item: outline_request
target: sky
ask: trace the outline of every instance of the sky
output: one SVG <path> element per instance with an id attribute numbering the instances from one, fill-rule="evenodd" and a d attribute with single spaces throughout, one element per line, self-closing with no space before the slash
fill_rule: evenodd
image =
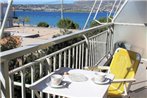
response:
<path id="1" fill-rule="evenodd" d="M 14 2 L 12 3 L 17 4 L 60 4 L 61 2 L 61 0 L 13 0 Z M 64 3 L 72 3 L 77 0 L 64 0 Z M 8 0 L 0 0 L 0 2 L 8 2 Z"/>

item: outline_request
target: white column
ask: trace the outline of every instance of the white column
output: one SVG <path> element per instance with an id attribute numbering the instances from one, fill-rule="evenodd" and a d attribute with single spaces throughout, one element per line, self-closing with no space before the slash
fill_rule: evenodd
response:
<path id="1" fill-rule="evenodd" d="M 10 98 L 9 84 L 9 80 L 8 67 L 8 61 L 6 61 L 2 63 L 1 61 L 0 70 L 0 82 L 1 84 L 0 85 L 1 89 L 0 87 L 0 91 L 1 95 L 0 93 L 1 96 L 0 97 L 3 98 Z"/>

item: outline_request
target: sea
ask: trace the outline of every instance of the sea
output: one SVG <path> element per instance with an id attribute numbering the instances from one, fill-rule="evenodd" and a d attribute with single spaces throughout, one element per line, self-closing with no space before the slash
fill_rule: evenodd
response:
<path id="1" fill-rule="evenodd" d="M 61 18 L 61 13 L 59 12 L 53 12 L 37 11 L 15 11 L 15 16 L 23 19 L 25 17 L 29 17 L 30 21 L 29 23 L 26 23 L 32 25 L 32 26 L 36 26 L 39 22 L 46 22 L 52 27 L 57 27 L 57 24 L 58 22 Z M 72 20 L 76 23 L 79 24 L 80 29 L 82 29 L 88 17 L 89 13 L 87 12 L 64 12 L 63 14 L 64 18 L 68 18 Z M 107 17 L 108 13 L 109 12 L 101 12 L 97 15 L 96 19 L 98 19 L 102 17 Z M 92 13 L 91 18 L 90 16 L 90 20 L 88 24 L 88 26 L 93 19 L 95 15 L 95 13 Z"/>

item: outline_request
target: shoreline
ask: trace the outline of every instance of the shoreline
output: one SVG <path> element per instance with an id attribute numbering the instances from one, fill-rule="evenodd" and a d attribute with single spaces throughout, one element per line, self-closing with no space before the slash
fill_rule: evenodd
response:
<path id="1" fill-rule="evenodd" d="M 30 11 L 35 12 L 51 12 L 51 13 L 55 12 L 59 12 L 60 14 L 60 11 L 52 11 L 40 10 L 13 10 L 15 11 L 19 11 L 28 12 L 32 12 Z M 90 13 L 89 11 L 64 11 L 64 13 Z M 100 11 L 100 13 L 106 12 L 108 11 Z M 92 13 L 96 13 L 97 12 L 92 12 Z"/>
<path id="2" fill-rule="evenodd" d="M 27 23 L 33 26 L 38 24 L 40 22 L 44 22 L 48 23 L 51 27 L 57 27 L 57 24 L 61 18 L 61 13 L 59 12 L 49 11 L 51 12 L 45 11 L 34 11 L 26 10 L 28 11 L 23 11 L 19 10 L 21 11 L 15 11 L 15 16 L 21 19 L 22 18 L 29 17 L 30 21 L 28 22 Z M 76 23 L 79 24 L 79 29 L 82 29 L 84 26 L 86 21 L 89 14 L 90 13 L 84 12 L 64 12 L 64 18 L 69 18 Z M 108 14 L 108 12 L 101 12 L 98 14 L 101 16 L 96 18 L 98 19 L 102 17 L 106 17 Z M 89 20 L 88 25 L 89 26 L 91 21 L 93 20 L 93 15 L 94 17 L 95 13 L 92 13 L 92 15 Z"/>

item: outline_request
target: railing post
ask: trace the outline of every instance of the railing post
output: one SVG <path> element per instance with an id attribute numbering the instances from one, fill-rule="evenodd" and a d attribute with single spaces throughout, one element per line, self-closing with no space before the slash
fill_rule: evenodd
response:
<path id="1" fill-rule="evenodd" d="M 107 31 L 106 40 L 106 49 L 105 54 L 108 54 L 109 50 L 109 42 L 110 44 L 109 39 L 110 34 L 109 36 L 109 31 Z M 107 57 L 107 56 L 106 55 L 106 57 Z"/>
<path id="2" fill-rule="evenodd" d="M 34 65 L 32 66 L 31 67 L 31 83 L 34 83 L 35 77 L 34 75 L 35 71 Z M 33 90 L 31 90 L 31 98 L 35 98 L 35 94 Z"/>
<path id="3" fill-rule="evenodd" d="M 89 40 L 86 35 L 83 35 L 84 39 L 85 38 L 86 43 L 85 47 L 86 45 L 86 49 L 85 62 L 85 67 L 90 66 L 88 65 L 89 61 L 89 47 L 90 45 Z"/>
<path id="4" fill-rule="evenodd" d="M 68 49 L 68 66 L 70 69 L 71 65 L 71 49 L 72 48 Z"/>
<path id="5" fill-rule="evenodd" d="M 56 61 L 57 55 L 56 55 L 54 56 L 53 57 L 53 71 L 55 71 L 57 66 L 56 65 L 57 59 Z"/>
<path id="6" fill-rule="evenodd" d="M 26 98 L 26 94 L 25 83 L 25 70 L 21 71 L 20 70 L 21 80 L 21 90 L 22 98 Z M 23 58 L 24 59 L 23 57 L 22 57 L 18 59 L 19 66 L 23 66 L 24 62 Z"/>
<path id="7" fill-rule="evenodd" d="M 47 71 L 47 74 L 51 73 L 52 69 L 51 70 L 52 64 L 51 58 L 46 58 L 47 63 L 46 67 Z"/>
<path id="8" fill-rule="evenodd" d="M 72 50 L 72 68 L 75 68 L 75 47 L 73 47 Z"/>
<path id="9" fill-rule="evenodd" d="M 81 66 L 81 61 L 82 55 L 81 57 L 82 52 L 81 54 L 82 50 L 81 51 L 82 47 L 80 43 L 79 48 L 79 58 L 78 56 L 79 60 L 79 64 L 78 67 L 79 69 L 83 67 L 81 67 L 82 65 Z"/>
<path id="10" fill-rule="evenodd" d="M 78 64 L 79 58 L 78 59 L 79 49 L 79 45 L 77 45 L 76 48 L 76 63 L 75 61 L 76 65 L 75 68 L 77 69 L 78 68 Z"/>
<path id="11" fill-rule="evenodd" d="M 67 65 L 67 51 L 64 51 L 64 67 L 68 66 Z"/>
<path id="12" fill-rule="evenodd" d="M 10 98 L 14 98 L 14 74 L 11 74 L 9 79 L 10 81 Z"/>
<path id="13" fill-rule="evenodd" d="M 0 88 L 1 86 L 0 90 L 1 96 L 0 97 L 3 98 L 10 98 L 9 84 L 9 80 L 8 67 L 8 61 L 3 61 L 5 62 L 1 62 L 0 69 L 0 79 L 1 83 L 0 81 L 1 85 Z"/>
<path id="14" fill-rule="evenodd" d="M 39 74 L 41 79 L 43 76 L 43 67 L 42 63 L 44 62 L 41 62 L 40 65 L 40 73 Z M 43 98 L 43 93 L 41 91 L 40 94 L 41 98 Z"/>
<path id="15" fill-rule="evenodd" d="M 110 36 L 110 42 L 109 40 L 110 44 L 109 42 L 110 46 L 110 52 L 113 53 L 113 35 L 114 29 L 111 25 L 109 28 Z"/>
<path id="16" fill-rule="evenodd" d="M 84 53 L 85 55 L 84 43 L 82 45 L 82 63 L 81 66 L 83 70 L 84 67 Z"/>
<path id="17" fill-rule="evenodd" d="M 21 71 L 20 70 L 21 78 L 21 83 L 22 81 L 21 88 L 22 94 L 22 98 L 26 98 L 26 94 L 25 83 L 25 70 Z"/>
<path id="18" fill-rule="evenodd" d="M 89 48 L 87 44 L 86 50 L 85 63 L 85 67 L 89 66 Z"/>

